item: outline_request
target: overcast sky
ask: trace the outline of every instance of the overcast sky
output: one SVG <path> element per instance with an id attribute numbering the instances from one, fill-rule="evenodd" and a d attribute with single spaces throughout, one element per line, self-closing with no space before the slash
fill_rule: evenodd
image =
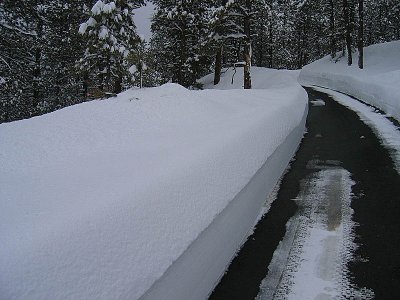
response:
<path id="1" fill-rule="evenodd" d="M 151 18 L 154 11 L 154 6 L 153 4 L 148 2 L 147 5 L 136 10 L 134 19 L 137 27 L 137 31 L 139 35 L 143 35 L 145 37 L 146 41 L 149 41 L 151 37 L 151 32 L 150 28 L 151 24 Z"/>

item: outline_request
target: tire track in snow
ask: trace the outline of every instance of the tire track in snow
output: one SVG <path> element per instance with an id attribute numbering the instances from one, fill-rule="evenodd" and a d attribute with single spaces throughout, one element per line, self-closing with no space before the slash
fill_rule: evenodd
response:
<path id="1" fill-rule="evenodd" d="M 351 203 L 351 188 L 354 183 L 348 171 L 340 167 L 333 167 L 326 165 L 321 167 L 320 171 L 303 180 L 300 193 L 296 200 L 300 211 L 287 223 L 287 233 L 277 249 L 269 267 L 269 276 L 263 280 L 257 300 L 269 299 L 373 299 L 373 291 L 365 289 L 357 289 L 350 281 L 348 277 L 349 273 L 347 266 L 348 262 L 354 259 L 354 251 L 356 247 L 354 240 L 354 223 L 351 218 L 352 214 Z"/>

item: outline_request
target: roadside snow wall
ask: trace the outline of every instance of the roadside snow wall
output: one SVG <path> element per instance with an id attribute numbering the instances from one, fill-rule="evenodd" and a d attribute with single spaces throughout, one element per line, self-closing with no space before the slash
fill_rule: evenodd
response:
<path id="1" fill-rule="evenodd" d="M 369 46 L 364 49 L 365 62 L 363 71 L 358 68 L 358 53 L 353 54 L 354 59 L 352 66 L 347 66 L 347 57 L 342 57 L 337 62 L 335 58 L 333 61 L 329 55 L 304 67 L 301 72 L 299 77 L 299 81 L 301 85 L 317 86 L 327 88 L 347 94 L 379 108 L 400 121 L 400 41 L 396 41 Z"/>
<path id="2" fill-rule="evenodd" d="M 204 299 L 210 293 L 251 228 L 265 199 L 290 161 L 303 135 L 307 110 L 306 92 L 298 85 L 266 90 L 190 91 L 172 83 L 157 88 L 128 91 L 113 99 L 83 103 L 35 118 L 0 125 L 0 296 L 6 299 Z"/>

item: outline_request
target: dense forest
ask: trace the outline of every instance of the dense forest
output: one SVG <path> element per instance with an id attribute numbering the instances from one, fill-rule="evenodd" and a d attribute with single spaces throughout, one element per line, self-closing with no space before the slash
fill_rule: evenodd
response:
<path id="1" fill-rule="evenodd" d="M 31 117 L 92 99 L 111 96 L 133 86 L 156 86 L 170 81 L 192 88 L 202 88 L 195 80 L 213 71 L 215 75 L 214 83 L 218 83 L 223 68 L 238 65 L 243 67 L 245 77 L 244 88 L 251 88 L 250 65 L 273 68 L 297 69 L 328 54 L 335 60 L 344 55 L 348 56 L 348 63 L 352 65 L 352 54 L 358 49 L 361 56 L 363 47 L 376 43 L 400 39 L 400 0 L 224 0 L 220 1 L 174 0 L 152 0 L 156 8 L 152 22 L 152 39 L 147 42 L 137 35 L 134 10 L 146 4 L 144 0 L 1 0 L 0 8 L 0 123 Z M 363 67 L 361 58 L 359 68 Z"/>

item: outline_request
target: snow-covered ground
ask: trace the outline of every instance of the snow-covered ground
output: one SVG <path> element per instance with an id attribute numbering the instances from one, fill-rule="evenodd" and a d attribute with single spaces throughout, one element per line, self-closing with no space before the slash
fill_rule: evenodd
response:
<path id="1" fill-rule="evenodd" d="M 285 89 L 291 86 L 297 86 L 298 77 L 301 70 L 279 70 L 257 67 L 251 67 L 252 81 L 252 89 L 274 89 L 278 88 Z M 203 84 L 204 88 L 209 89 L 217 89 L 222 90 L 239 89 L 243 88 L 243 67 L 236 68 L 236 72 L 232 67 L 223 69 L 220 83 L 215 86 L 213 84 L 214 74 L 209 74 L 198 81 Z M 231 82 L 233 77 L 233 83 Z"/>
<path id="2" fill-rule="evenodd" d="M 263 203 L 289 162 L 303 134 L 307 107 L 306 94 L 296 82 L 295 76 L 254 69 L 255 87 L 268 87 L 268 90 L 190 91 L 172 83 L 157 88 L 127 91 L 111 99 L 80 104 L 39 117 L 0 125 L 0 295 L 6 299 L 124 299 L 153 298 L 168 291 L 170 299 L 202 299 L 209 293 L 250 229 Z M 268 73 L 270 78 L 261 78 Z M 284 82 L 278 83 L 281 75 Z"/>
<path id="3" fill-rule="evenodd" d="M 381 109 L 398 120 L 400 120 L 400 41 L 391 42 L 373 45 L 365 48 L 365 61 L 363 70 L 358 69 L 358 53 L 354 53 L 354 60 L 352 66 L 347 66 L 347 57 L 343 57 L 336 61 L 327 56 L 303 68 L 300 74 L 299 80 L 301 84 L 319 86 L 335 90 L 353 96 Z"/>

